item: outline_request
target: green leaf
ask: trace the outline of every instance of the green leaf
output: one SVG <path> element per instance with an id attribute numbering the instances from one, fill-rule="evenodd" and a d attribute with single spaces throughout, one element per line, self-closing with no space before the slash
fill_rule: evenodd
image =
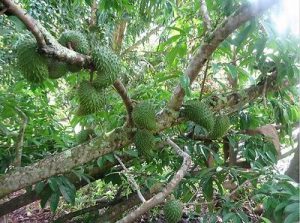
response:
<path id="1" fill-rule="evenodd" d="M 58 206 L 60 195 L 56 193 L 53 193 L 50 198 L 50 209 L 52 213 L 53 211 L 53 214 L 56 210 Z"/>
<path id="2" fill-rule="evenodd" d="M 234 44 L 238 49 L 241 45 L 243 41 L 244 42 L 247 38 L 249 34 L 253 29 L 255 27 L 255 23 L 253 22 L 249 22 L 247 26 L 246 24 L 246 27 L 242 29 L 242 30 L 237 36 L 234 40 Z"/>
<path id="3" fill-rule="evenodd" d="M 213 197 L 213 181 L 211 177 L 209 178 L 203 182 L 202 187 L 203 192 L 204 196 L 205 197 L 207 201 L 211 201 Z"/>
<path id="4" fill-rule="evenodd" d="M 166 60 L 169 66 L 173 66 L 172 65 L 176 57 L 179 52 L 179 49 L 177 45 L 171 49 L 170 52 L 168 52 L 166 56 Z"/>
<path id="5" fill-rule="evenodd" d="M 299 203 L 294 203 L 292 204 L 291 204 L 287 206 L 286 207 L 284 211 L 286 213 L 296 212 L 299 211 Z"/>
<path id="6" fill-rule="evenodd" d="M 164 49 L 166 46 L 171 44 L 178 40 L 181 36 L 182 35 L 175 35 L 171 37 L 166 41 L 161 44 L 160 43 L 159 50 L 164 50 Z"/>
<path id="7" fill-rule="evenodd" d="M 39 182 L 35 185 L 35 190 L 38 195 L 42 192 L 46 185 L 43 181 Z"/>
<path id="8" fill-rule="evenodd" d="M 125 153 L 132 157 L 138 157 L 138 151 L 136 150 L 131 150 L 133 149 L 129 150 L 126 150 Z"/>
<path id="9" fill-rule="evenodd" d="M 229 213 L 225 214 L 225 216 L 223 217 L 223 221 L 224 223 L 228 222 L 228 221 L 233 219 L 236 215 L 235 213 Z"/>
<path id="10" fill-rule="evenodd" d="M 287 216 L 284 222 L 285 223 L 295 223 L 299 222 L 299 210 L 296 210 L 298 211 L 292 213 Z"/>
<path id="11" fill-rule="evenodd" d="M 114 155 L 111 153 L 104 156 L 104 158 L 108 161 L 112 163 L 116 162 L 115 161 Z"/>
<path id="12" fill-rule="evenodd" d="M 180 79 L 180 82 L 181 86 L 184 90 L 186 95 L 189 96 L 191 95 L 190 86 L 190 80 L 188 76 L 184 75 L 182 75 Z"/>
<path id="13" fill-rule="evenodd" d="M 97 160 L 97 164 L 101 169 L 103 167 L 106 161 L 107 160 L 103 157 L 99 157 Z"/>
<path id="14" fill-rule="evenodd" d="M 42 191 L 44 192 L 40 194 L 41 199 L 40 202 L 41 208 L 45 208 L 47 202 L 52 194 L 52 191 L 50 190 L 45 191 L 47 192 Z"/>
<path id="15" fill-rule="evenodd" d="M 238 74 L 236 66 L 235 66 L 231 64 L 226 64 L 227 68 L 226 66 L 226 71 L 231 75 L 232 79 L 237 80 Z"/>
<path id="16" fill-rule="evenodd" d="M 272 223 L 270 220 L 264 217 L 260 217 L 262 218 L 260 219 L 264 221 L 261 223 Z"/>
<path id="17" fill-rule="evenodd" d="M 74 205 L 75 202 L 76 190 L 74 190 L 71 188 L 61 184 L 59 185 L 59 189 L 62 195 L 67 202 L 73 205 Z"/>
<path id="18" fill-rule="evenodd" d="M 53 192 L 59 192 L 58 182 L 56 177 L 52 177 L 48 179 L 48 181 L 49 185 Z"/>

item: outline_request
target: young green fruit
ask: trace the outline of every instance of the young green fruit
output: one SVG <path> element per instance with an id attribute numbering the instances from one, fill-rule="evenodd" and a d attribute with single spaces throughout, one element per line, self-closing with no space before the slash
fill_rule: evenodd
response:
<path id="1" fill-rule="evenodd" d="M 86 115 L 94 113 L 100 110 L 104 107 L 105 103 L 105 99 L 102 91 L 97 90 L 91 83 L 87 81 L 82 81 L 78 89 L 79 104 L 80 104 L 79 110 L 77 111 L 77 115 Z"/>
<path id="2" fill-rule="evenodd" d="M 214 123 L 214 117 L 213 113 L 210 109 L 209 106 L 202 102 L 194 100 L 189 100 L 191 101 L 187 101 L 183 106 L 184 107 L 183 112 L 182 111 L 184 117 L 189 120 L 194 122 L 199 125 L 203 127 L 209 132 L 213 129 Z"/>
<path id="3" fill-rule="evenodd" d="M 120 61 L 118 57 L 110 48 L 102 46 L 100 46 L 95 49 L 92 53 L 92 59 L 96 67 L 97 73 L 97 75 L 94 81 L 93 80 L 93 85 L 97 88 L 105 88 L 110 85 L 114 83 L 116 80 L 121 71 L 121 65 Z"/>
<path id="4" fill-rule="evenodd" d="M 136 133 L 134 138 L 134 142 L 140 154 L 146 156 L 144 157 L 148 158 L 151 156 L 151 152 L 155 147 L 155 138 L 151 132 L 147 130 L 143 129 L 143 130 L 138 129 Z"/>
<path id="5" fill-rule="evenodd" d="M 156 129 L 156 126 L 155 111 L 154 107 L 150 102 L 146 101 L 145 101 L 138 104 L 133 108 L 132 117 L 134 122 L 137 127 L 141 129 L 154 130 Z"/>
<path id="6" fill-rule="evenodd" d="M 89 51 L 89 45 L 87 40 L 84 34 L 83 34 L 78 31 L 75 31 L 69 30 L 62 33 L 58 41 L 60 44 L 66 47 L 70 47 L 69 46 L 75 51 L 83 54 L 87 54 Z"/>
<path id="7" fill-rule="evenodd" d="M 183 212 L 183 208 L 182 204 L 179 200 L 173 199 L 166 202 L 163 209 L 165 217 L 168 223 L 176 223 L 181 220 L 181 219 Z"/>
<path id="8" fill-rule="evenodd" d="M 230 120 L 228 116 L 222 115 L 224 116 L 217 116 L 215 119 L 215 123 L 212 132 L 209 134 L 210 138 L 215 139 L 223 137 L 228 131 L 230 126 Z"/>
<path id="9" fill-rule="evenodd" d="M 45 58 L 37 52 L 38 48 L 35 40 L 31 38 L 27 37 L 22 39 L 18 42 L 16 50 L 17 58 L 17 65 L 21 72 L 28 81 L 34 83 L 39 83 L 43 82 L 47 77 L 48 79 L 48 69 L 46 61 L 46 58 Z"/>

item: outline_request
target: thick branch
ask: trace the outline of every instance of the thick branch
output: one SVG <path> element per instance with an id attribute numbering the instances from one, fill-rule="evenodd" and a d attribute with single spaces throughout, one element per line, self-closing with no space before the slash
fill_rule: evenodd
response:
<path id="1" fill-rule="evenodd" d="M 132 141 L 130 137 L 130 130 L 124 128 L 120 129 L 116 129 L 111 135 L 109 139 L 105 139 L 100 137 L 95 138 L 89 145 L 81 145 L 65 151 L 48 158 L 46 158 L 30 166 L 22 168 L 23 169 L 5 175 L 0 178 L 0 198 L 10 193 L 25 187 L 32 185 L 40 180 L 45 179 L 58 174 L 70 171 L 74 167 L 83 164 L 127 145 Z M 264 79 L 261 82 L 239 93 L 234 93 L 227 96 L 225 101 L 223 97 L 213 97 L 214 106 L 213 109 L 216 112 L 228 107 L 232 110 L 236 110 L 259 97 L 264 89 Z M 158 128 L 157 133 L 181 122 L 178 119 L 179 113 L 168 109 L 165 109 L 158 113 L 156 119 Z M 276 72 L 266 78 L 268 84 L 266 88 L 266 92 L 278 91 L 288 85 L 288 82 L 283 82 L 281 86 L 276 85 Z"/>
<path id="2" fill-rule="evenodd" d="M 39 22 L 34 19 L 26 12 L 20 7 L 11 0 L 0 0 L 4 5 L 8 8 L 5 13 L 14 15 L 20 19 L 24 24 L 27 28 L 34 36 L 41 52 L 45 54 L 49 57 L 53 57 L 59 60 L 64 61 L 70 64 L 75 64 L 85 68 L 89 68 L 91 63 L 90 57 L 78 53 L 74 51 L 60 45 L 57 41 Z"/>
<path id="3" fill-rule="evenodd" d="M 101 137 L 97 137 L 88 144 L 85 144 L 77 146 L 72 149 L 69 149 L 63 152 L 42 160 L 30 166 L 23 167 L 22 169 L 12 172 L 0 177 L 0 198 L 1 198 L 10 193 L 25 187 L 29 186 L 42 180 L 58 174 L 62 174 L 68 172 L 73 168 L 93 160 L 99 157 L 114 151 L 115 150 L 123 147 L 129 143 L 129 137 L 127 131 L 123 129 L 118 133 L 114 135 L 117 138 L 107 139 Z"/>
<path id="4" fill-rule="evenodd" d="M 13 211 L 40 199 L 40 196 L 37 195 L 36 191 L 29 191 L 17 197 L 15 197 L 4 203 L 0 204 L 0 217 Z M 102 168 L 96 167 L 87 170 L 87 175 L 91 176 L 90 182 L 93 182 L 104 177 L 111 169 L 113 167 L 119 164 L 118 163 L 117 161 L 113 161 L 115 162 L 106 162 L 104 166 Z M 78 189 L 88 184 L 88 182 L 87 181 L 83 179 L 79 179 L 74 173 L 69 173 L 65 175 L 72 184 Z M 132 157 L 128 156 L 122 156 L 123 161 L 125 162 L 129 161 Z M 45 187 L 45 194 L 50 193 L 51 189 L 48 185 L 46 189 Z"/>
<path id="5" fill-rule="evenodd" d="M 167 143 L 172 147 L 179 156 L 183 157 L 183 160 L 181 168 L 175 174 L 172 179 L 162 191 L 153 197 L 142 204 L 142 205 L 119 221 L 117 222 L 120 223 L 127 223 L 132 222 L 138 218 L 140 216 L 155 206 L 163 202 L 167 196 L 171 194 L 174 189 L 180 182 L 188 171 L 189 168 L 191 164 L 191 157 L 185 152 L 180 149 L 171 139 L 167 139 Z"/>
<path id="6" fill-rule="evenodd" d="M 127 120 L 128 125 L 131 126 L 133 125 L 132 117 L 132 113 L 133 107 L 131 99 L 129 96 L 125 87 L 120 80 L 116 80 L 113 85 L 121 97 L 125 105 L 127 112 L 128 117 Z"/>
<path id="7" fill-rule="evenodd" d="M 248 4 L 241 6 L 239 10 L 238 10 L 230 16 L 215 29 L 212 33 L 208 33 L 204 39 L 201 46 L 199 50 L 192 59 L 187 68 L 184 74 L 189 77 L 191 83 L 195 80 L 198 74 L 203 67 L 205 63 L 222 41 L 226 39 L 232 32 L 238 28 L 247 21 L 266 10 L 267 9 L 277 2 L 277 0 L 265 0 L 263 1 L 258 1 L 250 5 Z M 179 109 L 182 103 L 185 94 L 183 89 L 180 84 L 179 84 L 174 91 L 173 95 L 169 103 L 168 107 L 175 110 Z"/>
<path id="8" fill-rule="evenodd" d="M 212 27 L 211 24 L 211 20 L 207 9 L 206 0 L 200 0 L 200 12 L 203 20 L 204 26 L 206 30 L 210 31 Z"/>
<path id="9" fill-rule="evenodd" d="M 122 20 L 117 26 L 114 33 L 113 40 L 113 49 L 118 53 L 119 53 L 122 47 L 123 40 L 125 35 L 125 31 L 127 26 L 127 22 L 124 20 Z"/>
<path id="10" fill-rule="evenodd" d="M 24 135 L 25 131 L 28 121 L 28 119 L 24 112 L 18 108 L 15 108 L 21 118 L 22 122 L 19 131 L 19 133 L 16 139 L 15 148 L 15 152 L 16 156 L 14 161 L 14 165 L 15 167 L 19 167 L 21 166 L 22 152 L 23 145 L 24 139 Z"/>
<path id="11" fill-rule="evenodd" d="M 36 21 L 30 16 L 21 8 L 17 5 L 11 0 L 1 0 L 6 8 L 8 9 L 6 11 L 7 13 L 11 13 L 16 16 L 24 23 L 27 28 L 35 37 L 37 41 L 39 47 L 43 47 L 46 46 L 46 42 L 42 33 L 37 26 Z"/>

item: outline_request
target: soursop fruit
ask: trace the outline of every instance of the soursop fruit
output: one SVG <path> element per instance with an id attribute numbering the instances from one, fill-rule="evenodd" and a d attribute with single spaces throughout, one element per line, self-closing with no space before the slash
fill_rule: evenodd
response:
<path id="1" fill-rule="evenodd" d="M 183 212 L 183 208 L 182 204 L 179 200 L 173 199 L 166 202 L 163 209 L 165 217 L 167 221 L 167 222 L 172 223 L 176 223 L 181 220 L 181 219 Z"/>
<path id="2" fill-rule="evenodd" d="M 184 117 L 189 120 L 194 122 L 199 125 L 205 128 L 208 132 L 212 131 L 214 124 L 214 117 L 213 113 L 210 109 L 209 106 L 202 102 L 195 100 L 189 100 L 191 101 L 187 101 L 183 106 L 184 107 L 183 112 L 182 111 Z"/>
<path id="3" fill-rule="evenodd" d="M 17 59 L 17 65 L 19 68 L 21 72 L 28 81 L 34 83 L 39 83 L 43 82 L 47 77 L 48 79 L 48 69 L 46 61 L 46 58 L 39 54 L 37 50 L 38 50 L 38 48 L 35 40 L 29 37 L 20 40 L 17 45 L 16 49 Z"/>
<path id="4" fill-rule="evenodd" d="M 92 59 L 96 67 L 97 73 L 97 75 L 94 81 L 93 80 L 93 85 L 98 88 L 104 88 L 114 83 L 119 75 L 121 71 L 121 65 L 120 61 L 118 57 L 111 49 L 107 47 L 101 46 L 102 47 L 97 47 L 92 53 Z"/>
<path id="5" fill-rule="evenodd" d="M 210 138 L 215 139 L 223 137 L 228 131 L 230 126 L 230 120 L 228 116 L 224 115 L 220 115 L 215 118 L 215 123 L 212 132 L 209 134 Z"/>
<path id="6" fill-rule="evenodd" d="M 73 50 L 79 53 L 86 54 L 89 52 L 89 44 L 85 36 L 85 35 L 78 31 L 75 31 L 69 30 L 62 33 L 58 41 L 60 44 L 66 47 L 68 47 L 68 44 L 70 44 Z"/>
<path id="7" fill-rule="evenodd" d="M 57 79 L 61 77 L 62 77 L 68 73 L 69 69 L 68 70 L 68 65 L 66 63 L 58 61 L 54 59 L 48 59 L 48 68 L 49 78 L 52 79 Z"/>
<path id="8" fill-rule="evenodd" d="M 132 115 L 133 120 L 136 126 L 141 129 L 154 130 L 156 129 L 155 111 L 154 107 L 150 102 L 146 101 L 145 101 L 138 104 L 133 108 Z"/>
<path id="9" fill-rule="evenodd" d="M 140 154 L 146 156 L 144 157 L 149 158 L 151 155 L 152 151 L 155 147 L 155 138 L 151 132 L 147 130 L 143 129 L 144 130 L 138 129 L 136 133 L 134 138 L 134 142 Z"/>
<path id="10" fill-rule="evenodd" d="M 91 83 L 87 81 L 82 81 L 78 89 L 78 93 L 79 101 L 80 106 L 77 112 L 77 115 L 86 115 L 94 113 L 100 110 L 104 107 L 105 103 L 105 100 L 104 93 L 95 88 Z"/>

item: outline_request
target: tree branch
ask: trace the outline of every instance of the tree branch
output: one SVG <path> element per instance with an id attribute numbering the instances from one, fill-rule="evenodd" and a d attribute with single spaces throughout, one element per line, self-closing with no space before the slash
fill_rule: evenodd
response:
<path id="1" fill-rule="evenodd" d="M 246 4 L 243 5 L 235 12 L 219 25 L 212 33 L 208 33 L 205 37 L 199 50 L 191 60 L 184 74 L 190 79 L 190 85 L 195 80 L 198 74 L 203 67 L 205 63 L 222 41 L 224 41 L 232 32 L 238 28 L 247 21 L 266 10 L 279 0 L 265 0 L 263 1 L 258 1 L 250 5 Z M 180 84 L 175 88 L 172 98 L 167 106 L 172 109 L 178 111 L 183 101 L 185 93 L 183 89 Z"/>
<path id="2" fill-rule="evenodd" d="M 117 222 L 120 223 L 127 223 L 132 222 L 138 218 L 140 216 L 155 206 L 163 202 L 167 196 L 171 194 L 174 189 L 180 182 L 186 174 L 191 164 L 191 158 L 187 153 L 180 149 L 181 148 L 170 139 L 168 137 L 167 142 L 175 151 L 179 156 L 183 157 L 183 160 L 181 168 L 175 174 L 172 179 L 161 192 L 157 194 L 153 197 L 142 204 L 142 205 L 119 221 Z"/>
<path id="3" fill-rule="evenodd" d="M 206 66 L 203 79 L 202 81 L 200 94 L 199 99 L 201 102 L 203 94 L 204 90 L 204 87 L 206 80 L 208 72 L 209 64 L 209 60 L 207 60 Z"/>
<path id="4" fill-rule="evenodd" d="M 11 13 L 19 18 L 25 25 L 29 31 L 33 34 L 37 41 L 39 47 L 43 47 L 46 46 L 46 42 L 42 33 L 37 26 L 36 21 L 30 16 L 20 7 L 11 0 L 1 0 L 4 5 L 7 9 L 5 13 Z"/>
<path id="5" fill-rule="evenodd" d="M 128 117 L 127 118 L 127 122 L 129 126 L 132 126 L 133 124 L 132 117 L 132 113 L 133 107 L 131 98 L 129 96 L 125 87 L 119 79 L 115 81 L 113 85 L 118 93 L 121 97 L 123 101 L 126 108 Z"/>
<path id="6" fill-rule="evenodd" d="M 115 129 L 109 138 L 98 137 L 94 139 L 88 144 L 80 145 L 50 157 L 44 159 L 31 165 L 7 174 L 0 177 L 0 199 L 10 193 L 25 187 L 32 185 L 41 180 L 46 179 L 52 176 L 70 171 L 74 167 L 81 165 L 99 157 L 124 147 L 132 142 L 131 134 L 131 130 L 124 127 Z M 254 85 L 243 91 L 220 97 L 213 97 L 215 105 L 213 109 L 216 113 L 217 112 L 227 107 L 229 107 L 231 111 L 236 110 L 239 108 L 261 96 L 263 89 L 265 80 L 263 80 L 256 85 Z M 163 130 L 182 122 L 183 120 L 179 119 L 179 113 L 166 108 L 157 114 L 156 118 L 157 124 L 157 132 L 161 132 Z M 267 92 L 277 91 L 289 85 L 289 82 L 280 83 L 276 82 L 277 73 L 274 73 L 267 77 L 268 84 L 266 88 Z"/>
<path id="7" fill-rule="evenodd" d="M 200 12 L 203 19 L 204 26 L 206 30 L 210 31 L 212 28 L 211 24 L 211 20 L 207 9 L 206 1 L 204 0 L 200 0 Z"/>
<path id="8" fill-rule="evenodd" d="M 131 175 L 128 175 L 129 170 L 126 167 L 120 158 L 115 154 L 114 155 L 114 156 L 118 161 L 124 170 L 126 174 L 128 181 L 132 184 L 133 188 L 134 189 L 136 190 L 138 195 L 140 199 L 143 203 L 146 201 L 142 194 L 140 190 L 140 187 L 139 186 Z"/>
<path id="9" fill-rule="evenodd" d="M 27 28 L 34 36 L 36 40 L 41 53 L 45 54 L 49 57 L 53 57 L 61 61 L 64 61 L 70 64 L 75 64 L 84 68 L 89 68 L 91 63 L 91 59 L 89 56 L 83 55 L 67 48 L 59 44 L 55 38 L 37 21 L 34 19 L 26 12 L 20 7 L 11 0 L 0 0 L 0 2 L 3 2 L 4 6 L 8 8 L 5 14 L 12 14 L 19 18 L 24 24 Z"/>
<path id="10" fill-rule="evenodd" d="M 15 148 L 15 152 L 16 156 L 14 161 L 13 164 L 15 167 L 19 167 L 21 166 L 22 152 L 23 145 L 24 139 L 24 135 L 25 131 L 28 121 L 28 119 L 24 112 L 20 109 L 16 107 L 15 109 L 21 118 L 22 122 L 19 131 L 19 133 L 16 139 Z"/>

